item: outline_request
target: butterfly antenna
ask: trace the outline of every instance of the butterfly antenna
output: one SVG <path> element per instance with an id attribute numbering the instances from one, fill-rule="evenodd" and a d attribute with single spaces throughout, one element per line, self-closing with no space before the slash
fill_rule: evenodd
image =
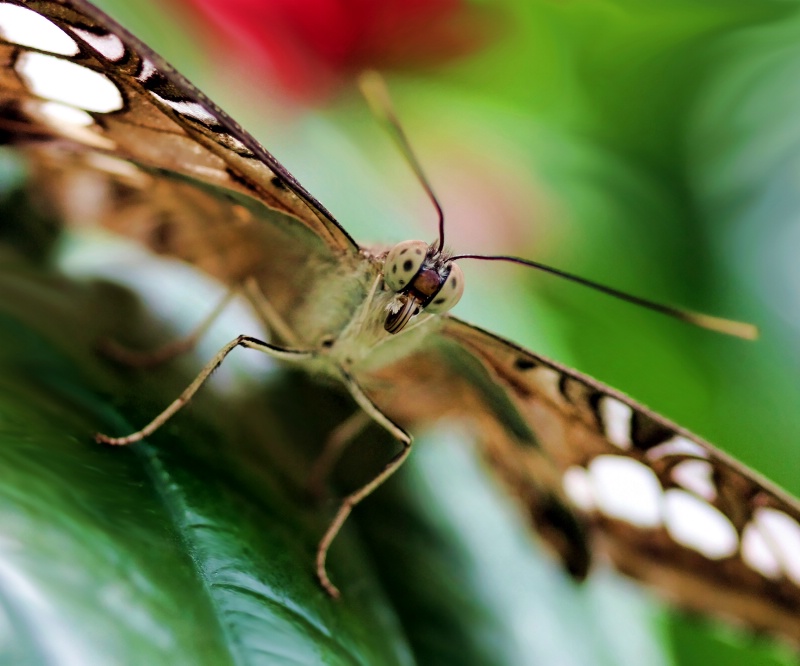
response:
<path id="1" fill-rule="evenodd" d="M 751 324 L 681 309 L 647 300 L 554 268 L 529 260 L 511 256 L 493 255 L 462 254 L 451 257 L 451 260 L 470 259 L 478 259 L 490 261 L 502 261 L 530 266 L 544 272 L 558 276 L 601 292 L 616 298 L 700 327 L 706 329 L 749 340 L 757 339 L 759 334 L 758 328 Z"/>
<path id="2" fill-rule="evenodd" d="M 361 74 L 359 78 L 359 86 L 374 116 L 385 124 L 389 132 L 396 142 L 402 154 L 410 166 L 418 180 L 436 209 L 438 216 L 438 253 L 444 249 L 444 215 L 443 210 L 426 177 L 395 112 L 385 80 L 379 73 L 372 69 Z"/>

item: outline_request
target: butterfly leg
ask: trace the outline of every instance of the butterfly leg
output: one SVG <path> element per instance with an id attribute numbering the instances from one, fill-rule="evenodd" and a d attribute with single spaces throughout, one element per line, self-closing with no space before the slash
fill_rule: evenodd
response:
<path id="1" fill-rule="evenodd" d="M 99 343 L 101 353 L 122 364 L 133 367 L 150 367 L 158 365 L 189 351 L 195 347 L 197 343 L 236 295 L 239 290 L 235 287 L 228 290 L 224 297 L 206 317 L 187 336 L 171 342 L 157 349 L 145 351 L 133 350 L 111 339 L 104 339 Z"/>
<path id="2" fill-rule="evenodd" d="M 405 430 L 395 423 L 369 398 L 351 375 L 342 369 L 342 379 L 356 402 L 370 418 L 383 427 L 399 441 L 402 448 L 371 481 L 344 498 L 327 530 L 318 545 L 316 559 L 316 572 L 320 583 L 332 598 L 339 598 L 340 592 L 330 580 L 326 570 L 326 560 L 330 546 L 355 506 L 368 496 L 390 477 L 403 463 L 411 452 L 412 438 Z"/>
<path id="3" fill-rule="evenodd" d="M 153 433 L 186 404 L 230 352 L 239 346 L 260 351 L 279 359 L 290 361 L 300 361 L 312 358 L 315 352 L 289 349 L 268 343 L 248 336 L 240 335 L 222 348 L 201 371 L 179 397 L 142 429 L 124 437 L 113 438 L 101 433 L 96 434 L 95 438 L 97 442 L 113 445 L 125 445 L 139 441 Z"/>
<path id="4" fill-rule="evenodd" d="M 320 498 L 323 494 L 323 485 L 330 475 L 336 463 L 344 451 L 371 421 L 370 415 L 363 410 L 359 409 L 334 429 L 327 438 L 321 453 L 315 461 L 308 476 L 307 489 L 310 495 L 315 498 Z"/>
<path id="5" fill-rule="evenodd" d="M 277 335 L 279 339 L 291 347 L 299 347 L 300 343 L 295 334 L 269 300 L 255 279 L 250 277 L 243 282 L 243 293 L 261 319 L 267 327 L 271 334 Z"/>

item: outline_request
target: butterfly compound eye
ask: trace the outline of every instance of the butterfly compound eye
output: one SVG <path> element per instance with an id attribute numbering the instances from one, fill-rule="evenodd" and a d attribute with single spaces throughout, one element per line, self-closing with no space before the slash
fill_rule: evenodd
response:
<path id="1" fill-rule="evenodd" d="M 421 267 L 427 255 L 428 244 L 423 241 L 404 241 L 394 246 L 387 255 L 384 265 L 384 279 L 389 288 L 396 292 L 400 292 L 407 288 Z"/>
<path id="2" fill-rule="evenodd" d="M 459 266 L 455 263 L 450 263 L 450 272 L 440 290 L 425 307 L 425 311 L 432 314 L 441 313 L 449 310 L 457 304 L 463 294 L 464 286 L 464 278 L 463 273 Z"/>

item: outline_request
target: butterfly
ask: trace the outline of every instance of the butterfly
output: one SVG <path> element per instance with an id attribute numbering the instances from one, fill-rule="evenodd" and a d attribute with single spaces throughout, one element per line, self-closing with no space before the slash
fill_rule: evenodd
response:
<path id="1" fill-rule="evenodd" d="M 751 627 L 800 642 L 800 506 L 796 500 L 701 439 L 603 384 L 448 314 L 464 287 L 464 276 L 441 242 L 406 241 L 386 250 L 360 246 L 334 218 L 269 152 L 169 65 L 110 18 L 84 0 L 0 0 L 0 140 L 25 152 L 40 190 L 63 207 L 86 204 L 85 193 L 91 191 L 100 208 L 92 212 L 103 224 L 159 252 L 186 260 L 227 284 L 249 301 L 273 335 L 272 342 L 239 335 L 214 357 L 191 387 L 151 424 L 132 436 L 99 439 L 120 445 L 145 437 L 180 408 L 230 351 L 240 346 L 258 350 L 343 384 L 362 410 L 397 439 L 400 449 L 374 480 L 345 498 L 318 548 L 316 568 L 321 585 L 333 596 L 339 594 L 325 567 L 328 548 L 350 512 L 401 465 L 413 448 L 409 431 L 447 416 L 465 419 L 480 435 L 482 453 L 531 521 L 531 525 L 574 577 L 584 578 L 597 558 L 607 558 L 621 571 L 660 591 L 685 609 L 732 617 Z"/>

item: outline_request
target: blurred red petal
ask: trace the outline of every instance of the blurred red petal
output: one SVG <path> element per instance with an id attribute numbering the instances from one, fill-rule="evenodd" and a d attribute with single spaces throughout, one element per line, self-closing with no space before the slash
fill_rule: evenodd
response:
<path id="1" fill-rule="evenodd" d="M 278 81 L 288 93 L 305 98 L 325 96 L 340 82 L 367 68 L 405 70 L 432 67 L 474 52 L 487 43 L 497 32 L 498 22 L 485 10 L 460 0 L 184 0 L 229 40 L 229 46 L 236 49 L 248 61 L 255 61 Z"/>

